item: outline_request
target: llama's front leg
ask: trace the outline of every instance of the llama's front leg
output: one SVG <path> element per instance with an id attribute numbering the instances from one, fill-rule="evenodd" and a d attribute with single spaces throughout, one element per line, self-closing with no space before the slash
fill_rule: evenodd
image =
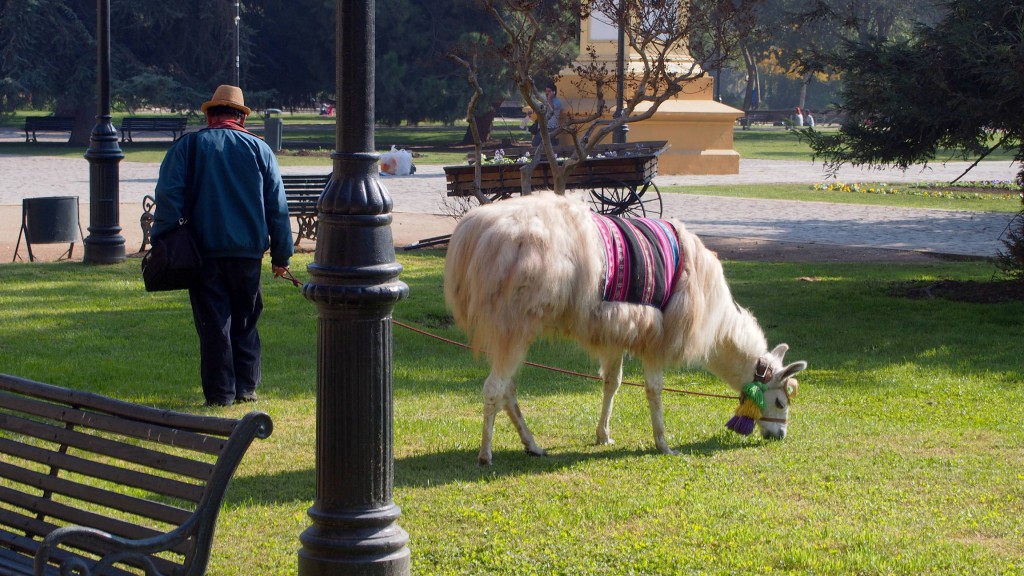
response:
<path id="1" fill-rule="evenodd" d="M 650 411 L 654 438 L 656 446 L 661 453 L 674 455 L 679 453 L 670 449 L 665 438 L 665 427 L 664 423 L 662 399 L 663 381 L 663 372 L 660 370 L 645 371 L 645 389 Z"/>
<path id="2" fill-rule="evenodd" d="M 537 445 L 526 423 L 518 404 L 516 392 L 516 387 L 514 379 L 506 389 L 507 393 L 505 401 L 504 407 L 517 431 L 527 453 L 536 456 L 546 456 L 546 451 Z"/>
<path id="3" fill-rule="evenodd" d="M 614 444 L 614 440 L 610 437 L 610 420 L 613 409 L 614 398 L 621 384 L 622 376 L 622 354 L 614 357 L 602 357 L 601 362 L 601 373 L 603 381 L 603 398 L 602 409 L 596 432 L 596 445 L 609 445 Z"/>

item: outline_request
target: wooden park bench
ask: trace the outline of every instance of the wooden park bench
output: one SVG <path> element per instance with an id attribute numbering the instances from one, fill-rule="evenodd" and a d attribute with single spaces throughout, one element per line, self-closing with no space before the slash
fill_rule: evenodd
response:
<path id="1" fill-rule="evenodd" d="M 288 207 L 289 215 L 296 218 L 297 228 L 295 246 L 298 246 L 304 237 L 315 242 L 317 237 L 317 203 L 320 195 L 326 186 L 330 178 L 330 174 L 323 175 L 282 175 Z M 147 194 L 143 199 L 143 212 L 140 218 L 140 226 L 142 230 L 142 244 L 139 252 L 145 251 L 147 245 L 151 245 L 151 232 L 154 220 L 154 212 L 156 205 L 155 197 Z"/>
<path id="2" fill-rule="evenodd" d="M 776 126 L 783 126 L 792 121 L 792 117 L 795 112 L 791 109 L 779 109 L 777 110 L 767 109 L 761 110 L 748 110 L 743 117 L 738 119 L 743 129 L 747 129 L 753 124 L 770 124 Z"/>
<path id="3" fill-rule="evenodd" d="M 330 178 L 330 174 L 323 175 L 282 175 L 288 205 L 289 215 L 296 218 L 297 228 L 295 246 L 299 245 L 302 239 L 306 238 L 315 242 L 317 238 L 317 204 L 319 198 Z"/>
<path id="4" fill-rule="evenodd" d="M 26 142 L 37 142 L 37 132 L 68 132 L 70 141 L 70 134 L 73 128 L 74 118 L 70 117 L 46 116 L 30 116 L 25 118 L 24 129 Z"/>
<path id="5" fill-rule="evenodd" d="M 167 133 L 171 135 L 173 140 L 176 140 L 184 134 L 187 124 L 187 118 L 183 117 L 127 117 L 122 120 L 120 128 L 122 136 L 121 137 L 121 142 L 132 142 L 132 136 L 133 132 L 148 132 Z"/>
<path id="6" fill-rule="evenodd" d="M 138 405 L 95 394 L 0 374 L 0 575 L 101 574 L 105 575 L 152 574 L 203 575 L 210 557 L 216 521 L 229 481 L 254 438 L 268 438 L 273 431 L 270 416 L 256 411 L 237 419 L 188 414 Z"/>

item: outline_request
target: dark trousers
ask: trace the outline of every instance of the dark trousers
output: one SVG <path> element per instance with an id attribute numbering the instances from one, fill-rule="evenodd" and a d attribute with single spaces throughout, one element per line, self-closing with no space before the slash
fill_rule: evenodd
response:
<path id="1" fill-rule="evenodd" d="M 260 280 L 261 260 L 238 258 L 206 258 L 203 264 L 202 280 L 189 290 L 195 325 L 199 337 L 201 357 L 201 374 L 204 396 L 208 403 L 231 404 L 238 397 L 255 392 L 261 378 L 260 357 L 260 342 L 257 323 L 263 308 Z"/>

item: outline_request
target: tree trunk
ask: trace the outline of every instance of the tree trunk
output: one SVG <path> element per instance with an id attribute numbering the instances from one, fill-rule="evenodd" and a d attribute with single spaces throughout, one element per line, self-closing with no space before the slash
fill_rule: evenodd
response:
<path id="1" fill-rule="evenodd" d="M 91 134 L 96 122 L 95 107 L 87 104 L 75 103 L 76 104 L 59 105 L 54 112 L 56 116 L 74 117 L 74 121 L 69 144 L 76 146 L 80 146 L 89 147 L 91 139 Z"/>
<path id="2" fill-rule="evenodd" d="M 479 133 L 481 143 L 485 143 L 490 140 L 493 123 L 496 116 L 496 109 L 493 108 L 484 114 L 475 116 L 475 120 Z M 467 127 L 463 140 L 460 144 L 465 145 L 473 144 L 473 135 L 471 130 Z"/>
<path id="3" fill-rule="evenodd" d="M 807 92 L 812 79 L 812 74 L 808 73 L 801 79 L 801 83 L 799 95 L 799 101 L 798 106 L 802 109 L 806 109 L 806 102 Z"/>
<path id="4" fill-rule="evenodd" d="M 759 106 L 761 100 L 759 74 L 754 57 L 748 46 L 744 45 L 742 49 L 747 75 L 747 84 L 745 92 L 743 108 L 746 110 L 756 110 Z"/>

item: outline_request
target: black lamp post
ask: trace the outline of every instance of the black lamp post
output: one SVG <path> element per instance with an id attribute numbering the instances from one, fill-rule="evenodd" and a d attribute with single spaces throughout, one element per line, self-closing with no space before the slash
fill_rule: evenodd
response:
<path id="1" fill-rule="evenodd" d="M 402 268 L 396 261 L 391 228 L 391 198 L 377 176 L 378 154 L 374 152 L 374 0 L 337 0 L 337 92 L 339 99 L 332 177 L 318 201 L 318 239 L 314 261 L 308 268 L 310 279 L 302 293 L 318 307 L 316 486 L 315 500 L 308 512 L 313 524 L 301 534 L 297 568 L 300 576 L 355 574 L 362 575 L 408 575 L 411 567 L 407 533 L 396 523 L 401 511 L 393 502 L 392 326 L 391 315 L 394 305 L 408 294 L 408 287 L 397 278 Z"/>
<path id="2" fill-rule="evenodd" d="M 125 156 L 119 147 L 117 132 L 111 121 L 110 72 L 110 0 L 97 0 L 97 51 L 98 55 L 97 74 L 97 122 L 91 133 L 90 146 L 84 156 L 90 166 L 90 215 L 89 234 L 84 240 L 83 262 L 99 264 L 110 264 L 122 262 L 126 259 L 125 239 L 120 233 L 122 229 L 119 224 L 119 163 Z"/>
<path id="3" fill-rule="evenodd" d="M 236 1 L 234 4 L 235 9 L 234 26 L 234 85 L 241 87 L 240 78 L 240 2 Z"/>

